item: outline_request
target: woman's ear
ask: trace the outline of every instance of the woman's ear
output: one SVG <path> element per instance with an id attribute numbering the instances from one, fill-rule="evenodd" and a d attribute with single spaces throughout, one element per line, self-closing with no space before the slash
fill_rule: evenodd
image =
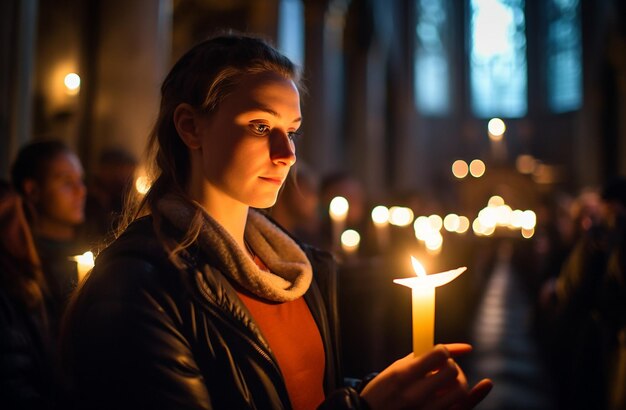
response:
<path id="1" fill-rule="evenodd" d="M 25 179 L 22 183 L 22 188 L 24 193 L 24 197 L 28 202 L 33 203 L 38 202 L 40 194 L 39 184 L 33 179 Z"/>
<path id="2" fill-rule="evenodd" d="M 180 103 L 175 110 L 173 116 L 174 125 L 181 139 L 189 149 L 198 149 L 201 145 L 201 139 L 198 131 L 199 129 L 197 122 L 198 117 L 195 109 L 190 104 L 184 103 Z"/>

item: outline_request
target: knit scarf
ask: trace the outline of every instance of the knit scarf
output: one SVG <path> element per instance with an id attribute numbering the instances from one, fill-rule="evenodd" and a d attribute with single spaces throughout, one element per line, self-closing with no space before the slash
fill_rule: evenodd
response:
<path id="1" fill-rule="evenodd" d="M 170 194 L 157 202 L 157 209 L 168 221 L 183 232 L 187 232 L 194 218 L 201 218 L 201 226 L 197 240 L 202 251 L 218 259 L 224 274 L 258 297 L 275 302 L 285 302 L 294 300 L 302 296 L 308 289 L 312 279 L 312 267 L 303 250 L 285 233 L 258 211 L 250 208 L 244 235 L 245 240 L 270 271 L 261 269 L 240 247 L 226 230 L 197 203 L 189 203 Z"/>

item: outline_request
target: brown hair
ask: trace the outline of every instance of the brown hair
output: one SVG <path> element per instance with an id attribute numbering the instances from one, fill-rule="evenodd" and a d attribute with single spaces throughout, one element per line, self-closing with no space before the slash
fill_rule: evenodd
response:
<path id="1" fill-rule="evenodd" d="M 217 110 L 220 104 L 240 82 L 241 78 L 247 75 L 269 72 L 277 73 L 293 81 L 301 89 L 299 68 L 287 58 L 261 38 L 240 34 L 224 34 L 206 40 L 196 45 L 180 58 L 166 77 L 161 88 L 161 101 L 157 120 L 149 136 L 147 151 L 147 168 L 152 185 L 143 199 L 129 199 L 118 232 L 121 233 L 129 223 L 141 216 L 149 213 L 153 215 L 155 228 L 160 238 L 160 217 L 155 203 L 167 194 L 174 194 L 187 201 L 186 187 L 190 176 L 190 158 L 188 149 L 179 136 L 174 124 L 173 117 L 175 109 L 182 103 L 187 103 L 202 112 L 211 115 Z M 178 249 L 183 248 L 194 240 L 200 228 L 199 223 L 193 223 Z M 171 254 L 178 251 L 170 249 Z"/>
<path id="2" fill-rule="evenodd" d="M 44 296 L 48 291 L 34 243 L 25 215 L 20 196 L 13 190 L 8 182 L 0 181 L 0 286 L 15 300 L 29 310 L 36 310 L 42 307 Z"/>

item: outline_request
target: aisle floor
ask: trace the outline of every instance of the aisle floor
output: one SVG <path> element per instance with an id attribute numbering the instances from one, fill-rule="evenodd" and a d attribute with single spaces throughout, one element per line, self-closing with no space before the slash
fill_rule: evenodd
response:
<path id="1" fill-rule="evenodd" d="M 472 329 L 472 338 L 474 346 L 473 359 L 468 371 L 471 381 L 483 377 L 490 377 L 494 382 L 494 388 L 490 394 L 476 409 L 483 410 L 551 410 L 556 408 L 552 384 L 546 368 L 539 355 L 538 348 L 531 332 L 531 304 L 520 279 L 511 268 L 510 253 L 503 250 L 500 254 L 486 287 L 484 295 L 478 308 Z"/>

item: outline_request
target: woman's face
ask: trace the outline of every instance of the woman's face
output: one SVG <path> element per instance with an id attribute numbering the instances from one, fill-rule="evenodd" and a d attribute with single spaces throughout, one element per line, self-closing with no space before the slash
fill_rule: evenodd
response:
<path id="1" fill-rule="evenodd" d="M 293 82 L 275 73 L 263 73 L 245 76 L 232 92 L 221 103 L 217 111 L 207 118 L 201 118 L 198 126 L 201 139 L 201 147 L 203 178 L 213 191 L 224 198 L 233 199 L 246 205 L 258 208 L 267 208 L 275 203 L 279 190 L 286 178 L 290 168 L 296 162 L 294 138 L 301 123 L 300 103 L 298 90 Z"/>
<path id="2" fill-rule="evenodd" d="M 83 169 L 77 156 L 69 152 L 60 154 L 51 160 L 50 159 L 45 177 L 38 185 L 38 193 L 34 202 L 40 219 L 64 225 L 73 226 L 82 223 L 84 219 L 84 210 L 86 190 L 83 180 Z"/>

